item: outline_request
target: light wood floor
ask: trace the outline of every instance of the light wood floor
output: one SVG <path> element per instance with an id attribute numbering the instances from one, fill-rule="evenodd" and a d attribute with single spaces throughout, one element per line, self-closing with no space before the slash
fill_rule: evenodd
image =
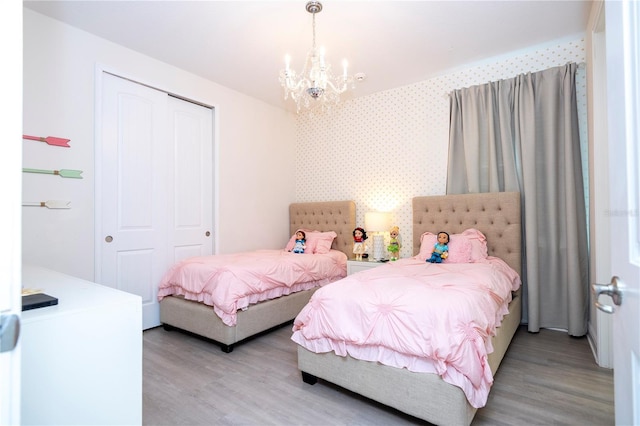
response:
<path id="1" fill-rule="evenodd" d="M 292 326 L 288 325 L 236 347 L 232 353 L 224 354 L 216 344 L 176 331 L 169 332 L 156 328 L 144 332 L 143 391 L 143 424 L 148 425 L 397 425 L 426 424 L 419 420 L 322 381 L 313 386 L 303 383 L 297 367 L 296 344 L 290 340 Z M 477 412 L 472 425 L 614 425 L 612 371 L 598 367 L 593 358 L 586 338 L 572 338 L 562 332 L 546 330 L 534 335 L 520 327 L 496 376 L 487 405 Z"/>

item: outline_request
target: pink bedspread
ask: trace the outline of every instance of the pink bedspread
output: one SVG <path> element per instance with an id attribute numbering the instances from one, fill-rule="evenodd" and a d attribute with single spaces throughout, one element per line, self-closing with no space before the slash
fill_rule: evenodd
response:
<path id="1" fill-rule="evenodd" d="M 513 292 L 520 287 L 520 277 L 501 259 L 491 257 L 482 263 L 454 264 L 431 264 L 414 258 L 404 259 L 353 275 L 318 290 L 294 321 L 292 340 L 309 350 L 318 353 L 334 351 L 337 355 L 375 362 L 412 371 L 439 374 L 446 382 L 461 387 L 471 405 L 478 408 L 485 405 L 493 378 L 486 356 L 493 351 L 490 341 L 507 310 Z"/>
<path id="2" fill-rule="evenodd" d="M 158 294 L 158 301 L 169 295 L 182 295 L 187 299 L 202 302 L 213 307 L 215 312 L 226 325 L 235 326 L 238 310 L 245 309 L 251 304 L 327 284 L 346 276 L 346 254 L 333 249 L 327 254 L 296 254 L 281 250 L 258 250 L 250 252 L 190 258 L 177 263 L 168 270 L 161 281 Z"/>

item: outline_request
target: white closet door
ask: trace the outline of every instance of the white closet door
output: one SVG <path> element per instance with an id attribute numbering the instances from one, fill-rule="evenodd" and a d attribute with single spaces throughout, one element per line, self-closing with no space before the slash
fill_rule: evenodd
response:
<path id="1" fill-rule="evenodd" d="M 172 127 L 170 132 L 171 138 L 172 160 L 171 175 L 173 191 L 171 203 L 173 207 L 170 217 L 169 247 L 173 250 L 168 254 L 172 263 L 188 257 L 207 255 L 212 254 L 213 204 L 213 174 L 212 170 L 213 158 L 212 136 L 213 122 L 211 109 L 169 96 L 169 107 L 171 118 L 168 122 Z"/>
<path id="2" fill-rule="evenodd" d="M 199 254 L 211 254 L 213 237 L 201 238 L 207 233 L 199 228 L 211 229 L 212 217 L 211 201 L 212 193 L 212 139 L 212 110 L 170 97 L 166 93 L 104 73 L 102 83 L 101 137 L 98 143 L 96 168 L 96 222 L 98 230 L 96 257 L 96 279 L 99 283 L 142 296 L 143 303 L 143 329 L 160 325 L 157 292 L 159 282 L 176 257 L 173 246 L 199 248 Z M 194 107 L 203 110 L 198 114 L 194 113 Z M 173 232 L 177 228 L 190 232 Z"/>

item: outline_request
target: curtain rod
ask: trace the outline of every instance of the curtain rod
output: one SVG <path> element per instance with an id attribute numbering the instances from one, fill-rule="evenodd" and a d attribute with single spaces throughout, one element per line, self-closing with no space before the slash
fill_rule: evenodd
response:
<path id="1" fill-rule="evenodd" d="M 576 63 L 577 67 L 577 69 L 584 70 L 586 67 L 586 62 L 578 62 L 570 61 L 566 63 L 565 66 L 570 64 L 572 63 Z M 444 93 L 444 98 L 447 99 L 449 98 L 451 92 L 459 89 L 453 89 L 448 92 Z M 552 68 L 554 67 L 550 67 L 548 68 Z M 537 72 L 539 71 L 534 71 Z M 509 77 L 512 78 L 514 77 Z M 476 85 L 471 85 L 474 86 Z"/>

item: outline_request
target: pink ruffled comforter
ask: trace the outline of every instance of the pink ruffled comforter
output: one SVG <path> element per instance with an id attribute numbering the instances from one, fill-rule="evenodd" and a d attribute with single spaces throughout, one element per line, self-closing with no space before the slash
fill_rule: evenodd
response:
<path id="1" fill-rule="evenodd" d="M 238 310 L 245 309 L 251 304 L 327 284 L 346 276 L 346 254 L 333 249 L 327 254 L 296 254 L 281 250 L 258 250 L 250 252 L 190 258 L 177 263 L 165 274 L 159 286 L 158 301 L 169 295 L 182 295 L 187 299 L 202 302 L 213 307 L 215 312 L 225 324 L 233 327 L 236 323 Z"/>
<path id="2" fill-rule="evenodd" d="M 461 387 L 470 403 L 477 408 L 485 406 L 493 378 L 486 356 L 493 351 L 490 339 L 506 313 L 514 291 L 520 287 L 519 275 L 501 259 L 490 257 L 482 263 L 452 264 L 430 264 L 416 258 L 404 259 L 353 275 L 318 290 L 294 321 L 292 340 L 309 350 L 318 353 L 334 351 L 339 356 L 349 355 L 354 358 L 419 372 L 439 374 L 446 382 Z"/>

